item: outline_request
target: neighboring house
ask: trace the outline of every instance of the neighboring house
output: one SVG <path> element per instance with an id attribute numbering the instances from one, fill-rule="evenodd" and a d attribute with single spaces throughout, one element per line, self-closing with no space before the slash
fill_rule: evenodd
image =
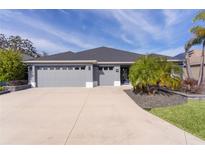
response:
<path id="1" fill-rule="evenodd" d="M 191 69 L 193 78 L 197 80 L 198 80 L 200 67 L 201 59 L 201 50 L 193 50 L 189 52 L 190 62 Z M 176 59 L 185 60 L 185 53 L 182 53 L 174 57 Z M 188 77 L 187 76 L 186 71 L 186 66 L 184 63 L 184 69 L 183 67 L 184 74 L 184 78 Z M 204 70 L 205 72 L 205 67 Z"/>
<path id="2" fill-rule="evenodd" d="M 70 87 L 68 86 L 91 87 L 105 85 L 109 85 L 118 86 L 129 83 L 128 78 L 129 69 L 130 65 L 134 63 L 135 60 L 141 56 L 140 54 L 130 52 L 117 49 L 103 47 L 87 50 L 75 53 L 73 52 L 68 52 L 42 57 L 36 59 L 24 61 L 28 65 L 29 69 L 29 83 L 34 87 L 60 87 L 65 86 Z M 169 61 L 175 61 L 180 62 L 170 57 Z"/>

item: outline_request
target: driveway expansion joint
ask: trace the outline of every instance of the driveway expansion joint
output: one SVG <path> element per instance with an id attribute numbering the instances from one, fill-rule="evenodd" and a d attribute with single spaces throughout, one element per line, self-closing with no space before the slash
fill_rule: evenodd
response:
<path id="1" fill-rule="evenodd" d="M 185 142 L 187 146 L 187 142 L 186 133 L 184 130 Z"/>
<path id="2" fill-rule="evenodd" d="M 90 91 L 88 91 L 88 95 L 87 95 L 85 100 L 82 106 L 81 107 L 76 119 L 73 126 L 69 132 L 65 142 L 64 145 L 66 145 L 75 127 L 77 123 L 84 108 L 87 103 L 88 98 L 90 94 Z"/>

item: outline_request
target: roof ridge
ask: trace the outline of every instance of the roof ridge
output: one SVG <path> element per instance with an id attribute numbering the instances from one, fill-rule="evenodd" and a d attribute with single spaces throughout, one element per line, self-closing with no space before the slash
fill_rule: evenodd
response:
<path id="1" fill-rule="evenodd" d="M 110 49 L 114 51 L 121 52 L 126 53 L 124 52 L 132 54 L 143 55 L 135 52 L 134 52 L 121 49 L 111 47 L 101 46 L 99 47 L 94 48 L 83 50 L 84 51 L 75 52 L 78 54 L 79 53 L 90 52 L 90 49 L 92 51 L 98 49 L 107 48 L 105 49 Z"/>

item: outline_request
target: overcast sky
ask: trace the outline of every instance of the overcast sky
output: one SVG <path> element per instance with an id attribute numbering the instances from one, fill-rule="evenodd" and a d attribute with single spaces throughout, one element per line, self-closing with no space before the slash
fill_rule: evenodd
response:
<path id="1" fill-rule="evenodd" d="M 184 51 L 183 47 L 185 43 L 191 36 L 189 30 L 193 25 L 192 19 L 200 10 L 0 10 L 0 33 L 6 34 L 6 36 L 13 35 L 19 35 L 24 38 L 28 38 L 33 42 L 35 47 L 40 51 L 44 51 L 50 54 L 67 51 L 73 51 L 75 52 L 97 47 L 104 46 L 126 50 L 138 53 L 155 53 L 169 55 L 173 56 Z"/>

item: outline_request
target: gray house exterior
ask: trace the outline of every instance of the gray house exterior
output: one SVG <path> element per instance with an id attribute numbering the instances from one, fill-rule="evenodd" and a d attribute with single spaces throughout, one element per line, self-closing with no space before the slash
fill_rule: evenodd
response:
<path id="1" fill-rule="evenodd" d="M 119 86 L 123 84 L 127 84 L 129 83 L 128 79 L 129 67 L 135 60 L 141 56 L 140 54 L 130 52 L 111 48 L 103 47 L 87 50 L 75 53 L 73 52 L 68 52 L 47 56 L 36 59 L 28 60 L 24 62 L 28 65 L 28 79 L 30 84 L 34 87 L 84 87 L 91 88 L 97 86 Z M 172 61 L 177 61 L 177 60 L 169 58 Z"/>

